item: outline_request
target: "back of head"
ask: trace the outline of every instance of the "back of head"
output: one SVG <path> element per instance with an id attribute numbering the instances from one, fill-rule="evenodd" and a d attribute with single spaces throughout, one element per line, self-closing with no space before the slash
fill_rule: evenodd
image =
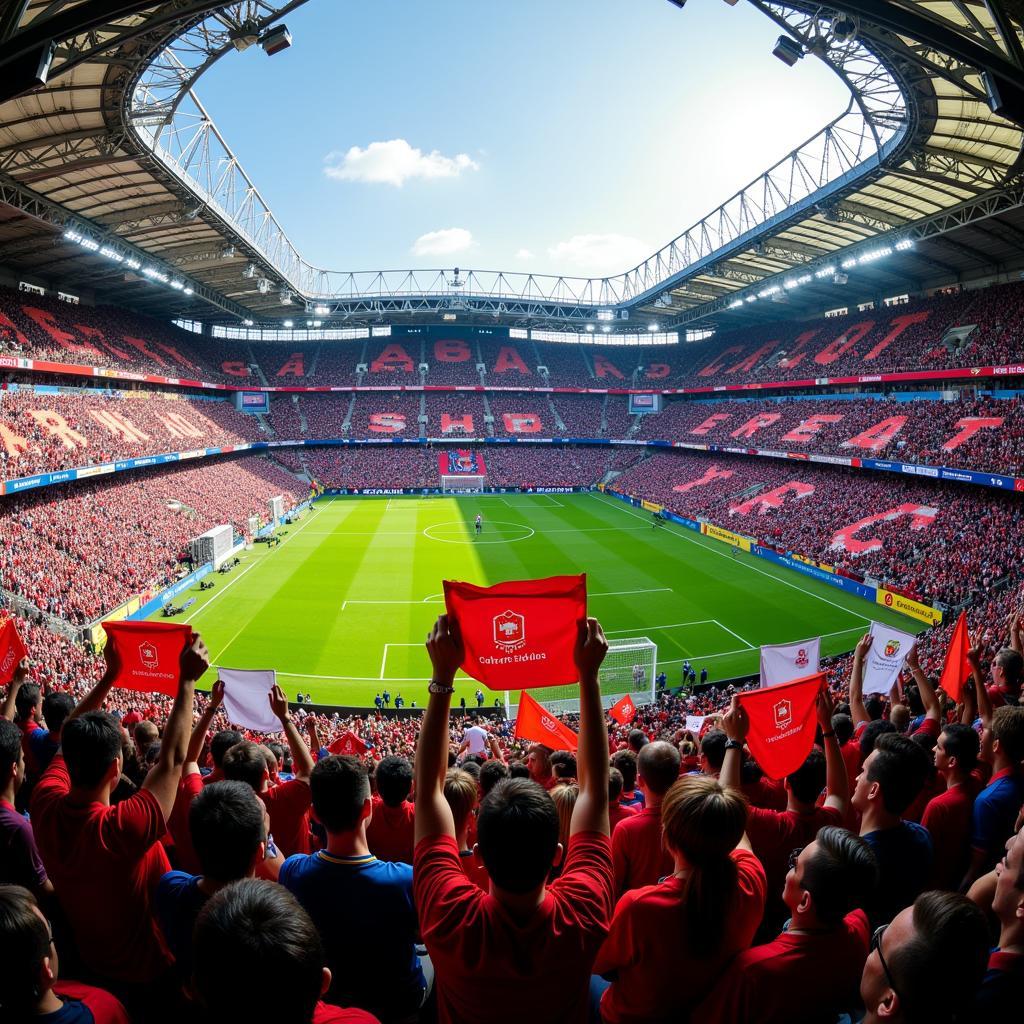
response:
<path id="1" fill-rule="evenodd" d="M 551 759 L 552 772 L 555 778 L 568 781 L 576 778 L 577 774 L 577 760 L 574 754 L 567 751 L 557 751 L 552 754 Z"/>
<path id="2" fill-rule="evenodd" d="M 121 726 L 111 714 L 101 711 L 92 711 L 78 716 L 67 723 L 62 730 L 62 750 L 72 785 L 93 789 L 101 783 L 117 758 L 121 756 L 122 748 Z"/>
<path id="3" fill-rule="evenodd" d="M 994 711 L 992 721 L 992 738 L 999 741 L 1000 751 L 1012 764 L 1019 764 L 1024 758 L 1024 706 L 1003 706 Z"/>
<path id="4" fill-rule="evenodd" d="M 510 778 L 519 779 L 530 779 L 529 769 L 525 763 L 520 761 L 513 761 L 508 766 Z"/>
<path id="5" fill-rule="evenodd" d="M 612 767 L 609 770 L 609 802 L 613 805 L 618 802 L 623 790 L 623 776 L 619 769 Z"/>
<path id="6" fill-rule="evenodd" d="M 266 769 L 269 775 L 273 776 L 278 771 L 278 758 L 268 745 L 264 744 L 259 744 L 261 755 L 263 756 Z"/>
<path id="7" fill-rule="evenodd" d="M 631 751 L 623 750 L 615 753 L 611 758 L 611 765 L 619 770 L 623 777 L 623 792 L 632 792 L 635 788 L 637 772 L 637 764 L 636 755 Z"/>
<path id="8" fill-rule="evenodd" d="M 958 770 L 969 773 L 976 767 L 979 758 L 980 748 L 980 739 L 975 729 L 971 725 L 955 723 L 944 727 L 942 731 L 942 742 L 945 753 L 948 758 L 956 758 Z"/>
<path id="9" fill-rule="evenodd" d="M 249 741 L 243 740 L 230 748 L 223 756 L 221 767 L 226 779 L 244 782 L 251 786 L 255 791 L 259 792 L 268 773 L 267 765 L 261 745 Z"/>
<path id="10" fill-rule="evenodd" d="M 890 720 L 898 733 L 906 733 L 910 723 L 910 712 L 908 707 L 901 704 L 897 704 L 891 709 L 890 716 Z"/>
<path id="11" fill-rule="evenodd" d="M 885 704 L 884 700 L 877 696 L 871 696 L 864 701 L 865 709 L 871 721 L 880 720 L 884 712 Z"/>
<path id="12" fill-rule="evenodd" d="M 908 737 L 892 732 L 881 735 L 875 743 L 874 758 L 868 772 L 868 782 L 881 784 L 883 806 L 891 814 L 901 815 L 917 796 L 926 781 L 930 767 L 930 760 L 924 749 Z"/>
<path id="13" fill-rule="evenodd" d="M 233 729 L 227 729 L 219 732 L 214 736 L 210 744 L 210 754 L 215 766 L 222 767 L 223 759 L 228 750 L 232 747 L 243 741 L 244 738 L 241 733 Z"/>
<path id="14" fill-rule="evenodd" d="M 787 777 L 787 781 L 795 799 L 803 804 L 814 804 L 826 785 L 826 761 L 824 753 L 820 750 L 815 748 L 810 753 L 801 767 Z"/>
<path id="15" fill-rule="evenodd" d="M 264 1020 L 280 1024 L 310 1024 L 322 987 L 324 954 L 319 934 L 309 917 L 288 890 L 272 882 L 248 879 L 230 884 L 211 897 L 197 919 L 194 935 L 194 989 L 209 1018 L 223 1021 Z"/>
<path id="16" fill-rule="evenodd" d="M 384 804 L 390 807 L 398 807 L 409 797 L 413 782 L 413 767 L 407 758 L 390 755 L 382 759 L 377 766 L 374 774 L 377 790 Z"/>
<path id="17" fill-rule="evenodd" d="M 835 826 L 827 826 L 819 830 L 815 840 L 816 854 L 805 864 L 802 885 L 811 895 L 816 915 L 824 926 L 837 925 L 850 911 L 864 905 L 877 883 L 878 873 L 877 861 L 869 844 L 859 836 L 847 829 Z"/>
<path id="18" fill-rule="evenodd" d="M 365 803 L 370 797 L 370 787 L 367 769 L 357 757 L 332 755 L 317 762 L 311 775 L 310 782 L 313 808 L 317 818 L 328 832 L 337 834 L 354 830 L 362 820 Z"/>
<path id="19" fill-rule="evenodd" d="M 224 883 L 247 877 L 252 867 L 260 846 L 266 839 L 263 804 L 248 784 L 238 781 L 221 781 L 204 786 L 189 808 L 189 828 L 193 844 L 203 875 L 217 882 Z"/>
<path id="20" fill-rule="evenodd" d="M 514 893 L 526 893 L 538 888 L 544 881 L 552 865 L 559 841 L 559 818 L 553 799 L 544 788 L 531 780 L 514 778 L 497 784 L 481 803 L 477 823 L 477 833 L 480 852 L 490 878 L 498 888 Z"/>
<path id="21" fill-rule="evenodd" d="M 554 786 L 550 792 L 551 797 L 556 806 L 559 822 L 559 841 L 567 850 L 572 816 L 579 794 L 579 786 L 574 783 L 562 783 Z"/>
<path id="22" fill-rule="evenodd" d="M 68 717 L 74 709 L 75 703 L 70 694 L 62 691 L 51 691 L 44 696 L 42 708 L 47 727 L 52 733 L 59 733 Z"/>
<path id="23" fill-rule="evenodd" d="M 981 909 L 964 895 L 932 890 L 919 896 L 913 905 L 912 916 L 914 935 L 910 941 L 894 944 L 894 949 L 886 955 L 894 986 L 900 992 L 905 1020 L 930 1024 L 953 1020 L 958 1009 L 971 1000 L 985 973 L 990 941 L 986 920 Z M 939 979 L 955 979 L 955 984 L 940 984 Z"/>
<path id="24" fill-rule="evenodd" d="M 464 826 L 478 801 L 478 788 L 476 782 L 470 773 L 453 767 L 447 771 L 443 787 L 443 795 L 451 810 L 453 816 L 455 828 L 457 832 Z"/>
<path id="25" fill-rule="evenodd" d="M 645 745 L 638 756 L 638 773 L 647 791 L 658 796 L 664 795 L 679 777 L 681 758 L 678 750 L 674 745 L 665 741 L 657 741 Z"/>
<path id="26" fill-rule="evenodd" d="M 159 731 L 155 723 L 147 719 L 143 719 L 136 723 L 132 730 L 132 739 L 140 756 L 144 756 L 151 745 L 159 741 Z"/>
<path id="27" fill-rule="evenodd" d="M 0 885 L 0 1007 L 5 1021 L 28 1021 L 32 1019 L 41 994 L 38 985 L 44 959 L 50 955 L 49 927 L 37 910 L 36 900 L 28 890 L 15 885 Z"/>
<path id="28" fill-rule="evenodd" d="M 833 715 L 831 722 L 832 729 L 836 734 L 837 742 L 842 745 L 849 741 L 853 734 L 853 723 L 850 715 L 838 713 Z"/>
<path id="29" fill-rule="evenodd" d="M 747 800 L 741 793 L 725 788 L 711 776 L 693 775 L 677 779 L 662 800 L 661 813 L 665 843 L 673 853 L 681 855 L 689 868 L 685 883 L 684 903 L 687 927 L 685 936 L 692 952 L 703 956 L 717 950 L 724 936 L 725 923 L 737 894 L 737 870 L 730 855 L 744 834 L 747 817 Z"/>
<path id="30" fill-rule="evenodd" d="M 496 759 L 493 759 L 482 765 L 478 782 L 482 793 L 485 797 L 498 783 L 510 777 L 510 770 L 504 762 Z"/>
<path id="31" fill-rule="evenodd" d="M 701 741 L 701 752 L 711 770 L 715 772 L 720 772 L 725 757 L 725 745 L 728 739 L 724 731 L 716 728 L 708 731 Z"/>
<path id="32" fill-rule="evenodd" d="M 22 732 L 14 722 L 4 718 L 0 718 L 0 786 L 5 785 L 12 767 L 18 764 L 22 748 Z"/>
<path id="33" fill-rule="evenodd" d="M 20 721 L 25 721 L 31 718 L 35 709 L 40 702 L 41 692 L 39 685 L 31 682 L 24 682 L 15 697 L 15 720 Z"/>
<path id="34" fill-rule="evenodd" d="M 643 747 L 647 745 L 648 739 L 643 730 L 637 729 L 632 729 L 629 734 L 627 740 L 628 747 L 635 753 L 639 754 Z"/>
<path id="35" fill-rule="evenodd" d="M 1002 670 L 1006 686 L 1013 691 L 1019 690 L 1024 670 L 1024 657 L 1018 652 L 1010 648 L 1003 648 L 994 657 L 994 664 Z"/>
<path id="36" fill-rule="evenodd" d="M 866 725 L 861 735 L 860 744 L 861 759 L 865 760 L 875 748 L 876 742 L 881 735 L 895 732 L 895 726 L 887 720 L 873 720 Z"/>

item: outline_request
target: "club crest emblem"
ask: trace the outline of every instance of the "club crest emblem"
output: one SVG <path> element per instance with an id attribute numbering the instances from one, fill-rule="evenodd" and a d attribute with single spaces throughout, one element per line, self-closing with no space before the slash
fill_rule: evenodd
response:
<path id="1" fill-rule="evenodd" d="M 783 699 L 776 703 L 773 708 L 773 714 L 775 725 L 778 730 L 783 730 L 791 724 L 792 720 L 792 707 L 791 702 L 787 699 Z"/>
<path id="2" fill-rule="evenodd" d="M 888 658 L 894 657 L 900 648 L 900 641 L 895 639 L 890 641 L 885 645 L 884 652 L 884 656 Z"/>
<path id="3" fill-rule="evenodd" d="M 493 618 L 493 641 L 496 647 L 507 652 L 519 650 L 525 646 L 525 617 L 510 610 L 506 611 Z"/>
<path id="4" fill-rule="evenodd" d="M 557 733 L 557 723 L 552 718 L 547 715 L 541 715 L 541 724 L 544 729 L 551 733 Z"/>
<path id="5" fill-rule="evenodd" d="M 806 650 L 802 648 L 797 650 L 797 655 L 795 661 L 795 665 L 799 668 L 805 668 L 809 663 L 809 658 Z"/>
<path id="6" fill-rule="evenodd" d="M 154 669 L 158 667 L 159 663 L 158 653 L 156 647 L 151 643 L 147 641 L 140 644 L 138 650 L 141 663 L 146 669 Z"/>

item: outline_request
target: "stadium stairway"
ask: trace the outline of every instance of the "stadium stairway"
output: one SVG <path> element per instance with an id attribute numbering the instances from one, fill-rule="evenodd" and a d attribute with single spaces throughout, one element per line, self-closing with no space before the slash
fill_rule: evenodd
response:
<path id="1" fill-rule="evenodd" d="M 556 407 L 552 396 L 548 393 L 547 398 L 547 402 L 555 423 L 556 429 L 560 432 L 561 436 L 566 436 L 567 429 Z"/>
<path id="2" fill-rule="evenodd" d="M 608 421 L 608 405 L 610 396 L 605 393 L 602 403 L 601 412 L 600 435 L 603 437 L 608 435 L 608 430 L 609 426 Z"/>

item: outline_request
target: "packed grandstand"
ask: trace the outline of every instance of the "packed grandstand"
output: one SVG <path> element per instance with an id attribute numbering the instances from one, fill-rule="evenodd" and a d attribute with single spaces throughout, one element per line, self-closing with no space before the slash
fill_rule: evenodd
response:
<path id="1" fill-rule="evenodd" d="M 438 271 L 434 279 L 332 277 L 254 229 L 247 215 L 280 231 L 269 210 L 234 211 L 151 134 L 155 64 L 183 90 L 156 117 L 171 126 L 206 63 L 257 42 L 270 54 L 292 42 L 279 20 L 301 3 L 123 4 L 100 20 L 87 4 L 0 3 L 0 104 L 0 1021 L 111 1024 L 258 1019 L 274 1024 L 389 1024 L 550 1021 L 604 1024 L 829 1024 L 1011 1021 L 1024 1005 L 1024 235 L 1018 166 L 1024 120 L 1024 22 L 1003 0 L 984 7 L 852 4 L 849 15 L 752 1 L 785 30 L 775 56 L 823 58 L 850 84 L 877 155 L 797 189 L 705 250 L 687 232 L 640 267 L 601 282 Z M 205 574 L 281 540 L 281 529 L 332 501 L 461 501 L 460 495 L 536 495 L 598 493 L 644 520 L 634 534 L 668 524 L 720 543 L 720 554 L 762 563 L 843 593 L 906 615 L 908 635 L 890 686 L 869 692 L 873 640 L 852 635 L 769 710 L 776 749 L 763 742 L 767 673 L 709 680 L 695 660 L 609 699 L 600 680 L 618 623 L 584 617 L 557 639 L 571 654 L 577 711 L 509 704 L 478 688 L 475 712 L 453 690 L 469 626 L 430 607 L 428 706 L 391 701 L 385 646 L 375 706 L 333 706 L 305 693 L 261 692 L 262 729 L 240 718 L 201 634 L 188 627 L 172 693 L 122 686 L 125 650 L 106 640 L 103 622 L 178 614 Z M 797 762 L 779 770 L 779 750 L 792 732 L 808 741 Z M 888 121 L 878 110 L 872 77 L 892 82 Z M 94 136 L 86 122 L 99 115 L 129 119 Z M 228 534 L 229 558 L 200 542 Z M 28 58 L 52 34 L 45 68 Z M 236 593 L 240 634 L 254 617 Z"/>

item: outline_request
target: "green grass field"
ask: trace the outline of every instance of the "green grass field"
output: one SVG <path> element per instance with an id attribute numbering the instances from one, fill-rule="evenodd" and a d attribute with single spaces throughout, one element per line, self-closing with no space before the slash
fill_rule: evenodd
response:
<path id="1" fill-rule="evenodd" d="M 455 498 L 322 498 L 271 550 L 260 544 L 230 575 L 214 575 L 215 590 L 181 595 L 198 598 L 188 619 L 204 637 L 214 664 L 239 668 L 274 668 L 289 697 L 300 690 L 322 704 L 369 705 L 384 687 L 423 706 L 430 671 L 423 640 L 436 615 L 443 611 L 442 579 L 486 583 L 587 571 L 590 614 L 598 616 L 610 638 L 647 636 L 658 645 L 658 663 L 675 686 L 685 657 L 715 681 L 759 671 L 758 645 L 794 641 L 821 634 L 823 655 L 849 651 L 873 617 L 917 633 L 921 624 L 745 553 L 735 559 L 727 546 L 673 525 L 652 530 L 649 516 L 602 494 L 479 496 Z M 476 683 L 460 676 L 455 694 L 471 703 Z M 473 520 L 478 511 L 484 515 L 485 535 L 473 538 Z"/>

